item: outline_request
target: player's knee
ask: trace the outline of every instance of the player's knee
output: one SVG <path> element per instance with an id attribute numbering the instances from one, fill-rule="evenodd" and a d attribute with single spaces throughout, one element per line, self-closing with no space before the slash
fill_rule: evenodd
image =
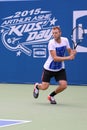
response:
<path id="1" fill-rule="evenodd" d="M 67 88 L 67 85 L 63 84 L 62 86 L 61 84 L 61 89 L 63 90 Z"/>
<path id="2" fill-rule="evenodd" d="M 60 83 L 60 85 L 62 89 L 66 89 L 67 87 L 67 83 L 68 82 L 64 81 Z"/>
<path id="3" fill-rule="evenodd" d="M 48 86 L 44 86 L 46 85 L 42 86 L 42 90 L 44 90 L 48 89 Z"/>
<path id="4" fill-rule="evenodd" d="M 46 85 L 42 85 L 41 89 L 44 90 L 48 89 L 48 86 Z"/>
<path id="5" fill-rule="evenodd" d="M 67 88 L 67 84 L 66 83 L 63 87 L 65 90 Z"/>
<path id="6" fill-rule="evenodd" d="M 48 89 L 49 85 L 49 83 L 44 83 L 46 82 L 42 83 L 41 89 L 44 90 Z"/>

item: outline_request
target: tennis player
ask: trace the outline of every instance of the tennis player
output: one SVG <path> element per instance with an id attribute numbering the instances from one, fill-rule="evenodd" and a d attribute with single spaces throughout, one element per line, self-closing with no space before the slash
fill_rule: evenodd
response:
<path id="1" fill-rule="evenodd" d="M 62 37 L 61 35 L 61 31 L 60 27 L 56 26 L 52 28 L 52 31 L 53 39 L 50 40 L 48 46 L 49 55 L 45 63 L 43 69 L 44 67 L 42 75 L 42 83 L 37 83 L 34 85 L 34 89 L 33 94 L 34 98 L 38 98 L 39 94 L 39 90 L 44 90 L 48 89 L 48 86 L 49 88 L 51 78 L 54 77 L 57 82 L 58 82 L 58 86 L 57 87 L 53 92 L 48 95 L 48 100 L 49 100 L 51 104 L 57 104 L 56 100 L 55 100 L 54 96 L 61 92 L 67 88 L 67 80 L 65 68 L 64 61 L 69 60 L 73 60 L 75 58 L 76 52 L 76 51 L 71 49 L 69 43 L 68 39 L 66 37 Z M 65 56 L 65 53 L 67 49 L 69 55 L 67 56 Z"/>

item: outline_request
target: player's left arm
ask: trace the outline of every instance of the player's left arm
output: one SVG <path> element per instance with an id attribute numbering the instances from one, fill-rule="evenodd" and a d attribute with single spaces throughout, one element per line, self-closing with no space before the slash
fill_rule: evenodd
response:
<path id="1" fill-rule="evenodd" d="M 70 46 L 70 44 L 68 38 L 66 38 L 66 47 L 69 55 L 75 54 L 74 55 L 75 57 L 76 54 L 76 50 L 75 49 L 73 50 Z"/>

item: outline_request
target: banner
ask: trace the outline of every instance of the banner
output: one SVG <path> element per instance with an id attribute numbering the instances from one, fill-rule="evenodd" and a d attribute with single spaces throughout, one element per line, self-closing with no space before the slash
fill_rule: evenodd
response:
<path id="1" fill-rule="evenodd" d="M 86 76 L 87 72 L 86 66 L 87 68 L 87 13 L 87 3 L 85 0 L 85 4 L 80 0 L 79 2 L 74 0 L 71 2 L 68 0 L 69 1 L 65 2 L 62 0 L 59 3 L 57 0 L 53 1 L 40 0 L 38 1 L 22 1 L 18 0 L 18 1 L 13 0 L 13 1 L 9 0 L 11 1 L 4 0 L 6 1 L 0 1 L 0 76 L 0 82 L 3 83 L 30 83 L 41 82 L 41 78 L 43 67 L 43 65 L 46 60 L 48 56 L 48 52 L 47 48 L 49 40 L 53 37 L 52 36 L 51 31 L 53 26 L 60 26 L 62 30 L 62 36 L 66 37 L 69 39 L 71 47 L 73 47 L 71 39 L 71 33 L 73 28 L 77 26 L 81 26 L 84 30 L 84 39 L 83 36 L 82 38 L 83 34 L 82 32 L 78 30 L 78 36 L 81 41 L 82 39 L 82 44 L 77 47 L 77 55 L 75 60 L 71 61 L 67 61 L 65 62 L 67 74 L 68 83 L 71 84 L 87 84 L 87 80 Z M 50 83 L 55 84 L 54 78 Z M 74 35 L 73 38 L 76 39 L 76 35 Z"/>

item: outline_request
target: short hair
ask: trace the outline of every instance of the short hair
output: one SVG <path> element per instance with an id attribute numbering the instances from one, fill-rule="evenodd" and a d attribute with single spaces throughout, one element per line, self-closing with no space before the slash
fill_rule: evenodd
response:
<path id="1" fill-rule="evenodd" d="M 61 33 L 61 28 L 59 26 L 55 26 L 51 29 L 54 30 L 58 29 Z"/>

